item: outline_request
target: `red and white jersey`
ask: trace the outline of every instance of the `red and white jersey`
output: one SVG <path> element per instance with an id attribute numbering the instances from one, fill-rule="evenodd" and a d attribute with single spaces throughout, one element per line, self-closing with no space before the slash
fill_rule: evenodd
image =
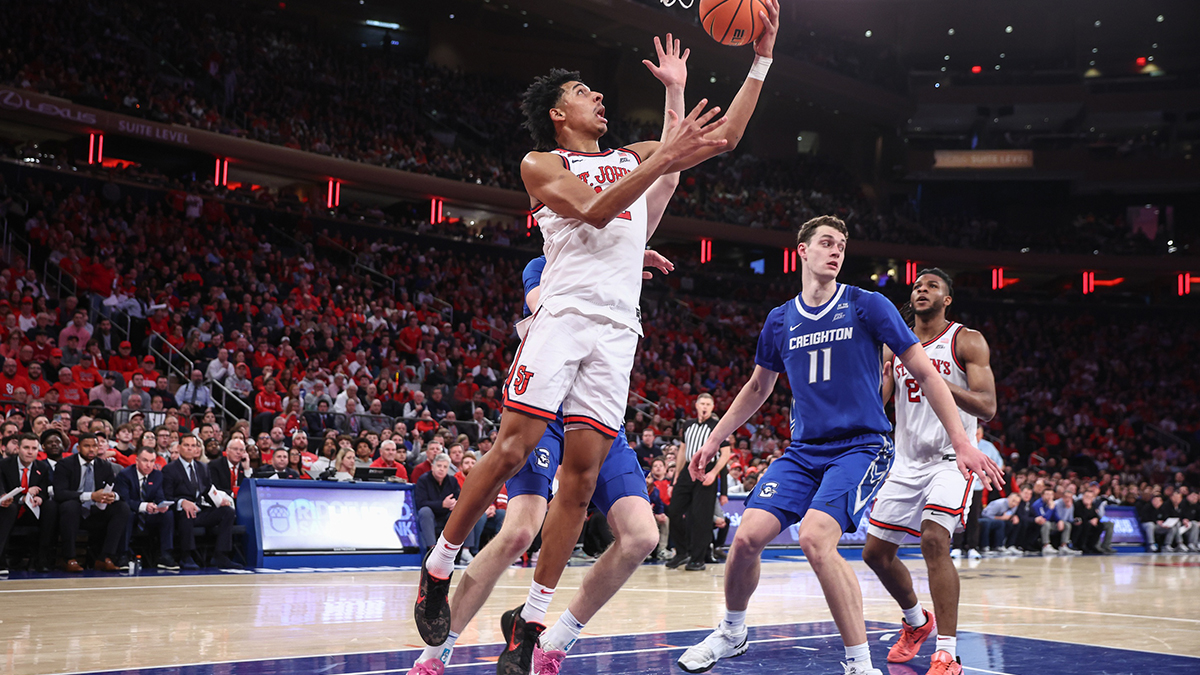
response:
<path id="1" fill-rule="evenodd" d="M 642 264 L 647 235 L 647 206 L 644 193 L 624 212 L 599 229 L 580 220 L 561 216 L 544 204 L 538 204 L 532 213 L 543 233 L 546 265 L 541 278 L 539 307 L 553 314 L 570 311 L 590 316 L 598 316 L 628 327 L 641 335 L 639 302 L 642 282 Z M 641 163 L 639 155 L 626 149 L 614 149 L 599 153 L 581 153 L 558 149 L 552 152 L 561 158 L 566 168 L 597 192 L 606 189 Z"/>
<path id="2" fill-rule="evenodd" d="M 895 386 L 894 396 L 896 416 L 895 442 L 896 456 L 892 469 L 897 475 L 912 475 L 921 473 L 931 466 L 944 461 L 954 461 L 955 456 L 949 436 L 915 380 L 898 358 L 893 358 L 892 364 Z M 923 346 L 936 371 L 946 380 L 964 389 L 968 388 L 965 370 L 958 360 L 955 350 L 957 336 L 965 327 L 952 321 L 941 334 Z M 969 439 L 975 443 L 977 419 L 959 408 L 958 414 Z"/>

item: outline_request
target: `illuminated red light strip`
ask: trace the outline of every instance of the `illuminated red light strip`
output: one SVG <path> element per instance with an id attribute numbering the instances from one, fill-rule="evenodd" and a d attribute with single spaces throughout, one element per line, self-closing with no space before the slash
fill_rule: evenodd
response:
<path id="1" fill-rule="evenodd" d="M 103 163 L 104 136 L 103 134 L 98 134 L 98 143 L 97 162 Z"/>
<path id="2" fill-rule="evenodd" d="M 89 134 L 89 143 L 88 164 L 95 164 L 94 155 L 96 138 L 96 134 Z"/>
<path id="3" fill-rule="evenodd" d="M 703 238 L 701 240 L 701 248 L 700 261 L 702 265 L 712 260 L 712 240 Z"/>

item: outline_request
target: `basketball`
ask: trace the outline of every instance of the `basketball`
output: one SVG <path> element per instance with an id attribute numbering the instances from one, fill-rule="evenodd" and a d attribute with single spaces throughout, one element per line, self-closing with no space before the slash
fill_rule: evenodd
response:
<path id="1" fill-rule="evenodd" d="M 702 27 L 715 40 L 726 46 L 740 46 L 752 44 L 762 32 L 765 25 L 758 13 L 767 11 L 763 0 L 702 0 L 699 4 L 699 15 Z"/>

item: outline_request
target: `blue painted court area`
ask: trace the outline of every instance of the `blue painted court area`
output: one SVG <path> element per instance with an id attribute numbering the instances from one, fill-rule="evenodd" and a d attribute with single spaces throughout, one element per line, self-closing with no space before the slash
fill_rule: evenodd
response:
<path id="1" fill-rule="evenodd" d="M 1200 659 L 1042 640 L 966 632 L 960 634 L 958 651 L 966 672 L 996 675 L 1040 675 L 1049 671 L 1058 675 L 1143 675 L 1147 673 L 1200 673 Z M 800 624 L 750 627 L 751 649 L 741 657 L 719 663 L 711 673 L 756 675 L 841 674 L 842 646 L 832 621 Z M 683 673 L 674 663 L 685 648 L 701 640 L 709 631 L 690 631 L 646 633 L 580 639 L 562 670 L 569 675 L 631 674 L 640 675 Z M 378 675 L 407 672 L 420 650 L 214 663 L 139 669 L 100 671 L 108 675 L 302 675 Z M 917 658 L 906 664 L 885 664 L 886 652 L 899 625 L 877 622 L 867 622 L 873 660 L 887 675 L 925 675 L 934 641 L 928 641 Z M 494 663 L 501 644 L 459 647 L 447 672 L 459 675 L 482 675 L 496 672 Z"/>

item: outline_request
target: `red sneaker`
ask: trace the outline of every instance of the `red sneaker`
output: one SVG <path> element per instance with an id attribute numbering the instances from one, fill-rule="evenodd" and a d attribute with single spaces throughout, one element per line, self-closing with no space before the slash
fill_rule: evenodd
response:
<path id="1" fill-rule="evenodd" d="M 936 622 L 934 616 L 927 610 L 923 610 L 926 620 L 925 624 L 918 628 L 912 628 L 906 621 L 902 620 L 903 627 L 900 635 L 896 642 L 889 651 L 887 658 L 888 663 L 901 663 L 909 661 L 916 656 L 924 641 L 936 632 Z"/>
<path id="2" fill-rule="evenodd" d="M 962 675 L 963 669 L 957 659 L 951 657 L 947 651 L 937 651 L 931 658 L 931 666 L 926 675 Z"/>

